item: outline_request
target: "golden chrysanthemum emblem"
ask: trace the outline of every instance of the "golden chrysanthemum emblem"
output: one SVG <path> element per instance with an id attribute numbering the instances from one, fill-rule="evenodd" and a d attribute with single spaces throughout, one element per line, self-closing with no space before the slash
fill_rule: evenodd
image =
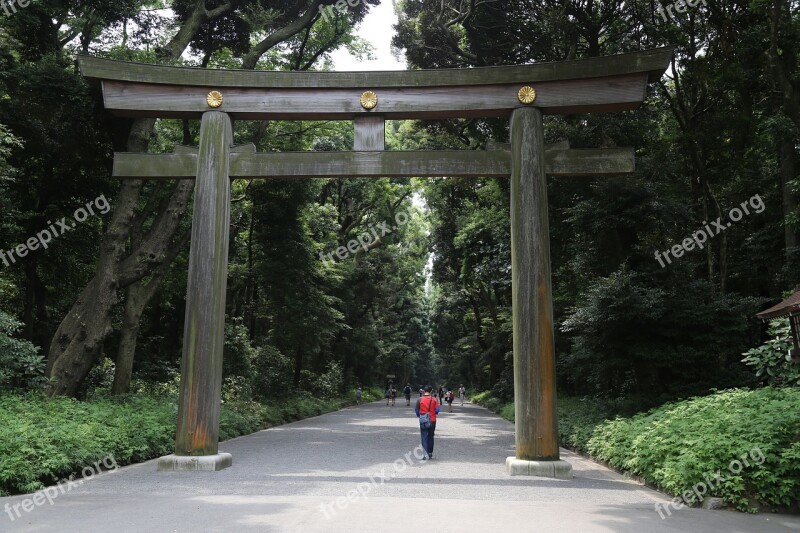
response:
<path id="1" fill-rule="evenodd" d="M 366 110 L 371 110 L 377 107 L 378 103 L 378 97 L 376 93 L 372 91 L 366 91 L 361 95 L 360 100 L 361 106 Z"/>
<path id="2" fill-rule="evenodd" d="M 222 106 L 224 100 L 223 96 L 221 92 L 215 90 L 210 92 L 207 97 L 207 102 L 209 107 L 214 108 L 218 108 Z"/>
<path id="3" fill-rule="evenodd" d="M 533 103 L 536 99 L 537 95 L 536 91 L 533 87 L 529 86 L 524 86 L 519 90 L 518 97 L 521 103 L 528 105 Z"/>

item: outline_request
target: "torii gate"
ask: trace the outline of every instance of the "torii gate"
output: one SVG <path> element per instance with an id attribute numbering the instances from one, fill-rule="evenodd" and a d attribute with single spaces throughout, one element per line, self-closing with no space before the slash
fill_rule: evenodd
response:
<path id="1" fill-rule="evenodd" d="M 620 55 L 552 63 L 482 68 L 385 72 L 290 72 L 217 70 L 155 66 L 80 56 L 81 73 L 87 78 L 101 81 L 105 108 L 122 117 L 202 119 L 199 150 L 183 148 L 170 155 L 115 153 L 114 177 L 150 179 L 196 179 L 183 346 L 181 384 L 175 454 L 160 459 L 158 470 L 219 470 L 232 464 L 231 455 L 218 452 L 218 444 L 230 213 L 230 179 L 265 178 L 366 177 L 511 177 L 512 293 L 516 456 L 506 459 L 509 474 L 572 478 L 572 466 L 559 458 L 546 175 L 598 175 L 631 173 L 634 169 L 633 149 L 573 150 L 563 146 L 545 147 L 541 115 L 631 110 L 639 107 L 646 95 L 647 84 L 659 79 L 670 63 L 672 47 Z M 385 151 L 385 119 L 443 119 L 470 117 L 510 117 L 511 143 L 482 151 L 439 151 L 399 152 Z M 354 120 L 355 152 L 256 153 L 254 145 L 232 146 L 232 119 L 283 120 Z"/>

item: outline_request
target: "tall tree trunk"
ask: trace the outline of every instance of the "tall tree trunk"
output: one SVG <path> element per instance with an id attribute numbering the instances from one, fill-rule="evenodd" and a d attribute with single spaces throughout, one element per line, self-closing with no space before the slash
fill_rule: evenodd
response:
<path id="1" fill-rule="evenodd" d="M 104 342 L 111 330 L 111 313 L 118 300 L 118 291 L 146 277 L 152 269 L 160 265 L 191 195 L 193 184 L 179 184 L 169 202 L 163 202 L 145 242 L 126 258 L 127 245 L 135 220 L 136 210 L 143 184 L 143 180 L 124 180 L 116 199 L 111 219 L 101 244 L 97 270 L 59 326 L 52 340 L 48 354 L 47 374 L 55 380 L 47 391 L 50 396 L 64 395 L 75 396 L 98 357 Z M 173 61 L 180 57 L 206 21 L 221 17 L 235 7 L 230 2 L 207 12 L 204 0 L 196 0 L 192 12 L 169 43 L 157 51 L 157 55 L 165 61 Z M 133 122 L 128 138 L 127 149 L 132 152 L 146 152 L 156 119 L 139 119 Z"/>
<path id="2" fill-rule="evenodd" d="M 60 395 L 74 396 L 99 355 L 103 343 L 110 330 L 111 312 L 117 301 L 117 291 L 119 287 L 119 263 L 124 256 L 134 214 L 143 184 L 142 180 L 125 180 L 116 199 L 112 217 L 100 248 L 100 255 L 95 275 L 83 290 L 57 329 L 49 349 L 47 367 L 48 375 L 54 378 L 56 382 L 47 390 L 51 396 Z M 155 121 L 151 119 L 140 119 L 135 122 L 131 130 L 128 146 L 133 151 L 146 151 L 150 135 Z"/>
<path id="3" fill-rule="evenodd" d="M 124 310 L 114 376 L 112 387 L 112 394 L 117 395 L 126 394 L 129 390 L 140 323 L 140 319 L 147 303 L 155 290 L 150 288 L 156 285 L 140 281 L 128 287 Z"/>
<path id="4" fill-rule="evenodd" d="M 124 180 L 116 202 L 112 217 L 102 243 L 96 274 L 84 289 L 71 309 L 61 323 L 50 345 L 47 368 L 48 375 L 54 378 L 54 384 L 49 387 L 48 394 L 74 396 L 98 357 L 103 344 L 111 330 L 111 313 L 118 300 L 118 291 L 144 279 L 163 263 L 192 194 L 194 184 L 188 180 L 178 182 L 171 197 L 161 202 L 154 221 L 142 243 L 126 256 L 127 245 L 133 229 L 136 225 L 136 209 L 143 184 L 143 180 Z M 237 7 L 238 3 L 232 0 L 208 11 L 205 0 L 195 0 L 192 11 L 171 40 L 156 52 L 161 60 L 168 62 L 178 59 L 194 39 L 204 23 L 221 18 Z M 334 0 L 313 0 L 311 8 L 298 19 L 273 32 L 260 42 L 245 56 L 245 67 L 254 69 L 260 55 L 314 23 L 318 17 L 317 9 L 322 3 L 330 4 Z M 126 148 L 132 152 L 145 152 L 155 124 L 154 119 L 141 119 L 134 121 Z"/>
<path id="5" fill-rule="evenodd" d="M 112 394 L 117 395 L 126 394 L 129 390 L 141 318 L 143 311 L 155 294 L 169 270 L 175 258 L 184 248 L 189 239 L 189 231 L 186 231 L 178 244 L 172 247 L 162 263 L 148 280 L 141 280 L 127 287 L 127 295 L 123 315 L 123 320 L 115 367 L 115 373 L 112 388 Z"/>
<path id="6" fill-rule="evenodd" d="M 797 201 L 791 187 L 791 181 L 797 177 L 797 157 L 795 145 L 793 138 L 784 137 L 780 142 L 780 154 L 781 184 L 784 227 L 785 253 L 787 257 L 791 257 L 791 253 L 798 245 L 798 238 L 797 233 L 787 220 L 793 212 L 794 213 L 797 207 Z"/>

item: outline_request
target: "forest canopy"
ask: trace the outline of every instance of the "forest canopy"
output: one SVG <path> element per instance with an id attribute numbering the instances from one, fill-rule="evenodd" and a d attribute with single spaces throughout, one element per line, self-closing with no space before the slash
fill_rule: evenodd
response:
<path id="1" fill-rule="evenodd" d="M 724 387 L 755 385 L 759 380 L 741 354 L 765 341 L 766 330 L 753 316 L 798 284 L 797 140 L 800 116 L 798 5 L 791 2 L 706 1 L 679 13 L 648 2 L 400 0 L 394 45 L 413 69 L 466 68 L 588 58 L 674 45 L 674 59 L 665 76 L 649 87 L 646 103 L 637 111 L 546 117 L 546 142 L 568 142 L 575 148 L 633 146 L 638 167 L 632 176 L 550 178 L 548 186 L 559 390 L 570 395 L 634 400 L 648 406 Z M 115 2 L 43 0 L 0 17 L 0 250 L 9 251 L 88 203 L 106 197 L 111 211 L 90 217 L 39 250 L 0 265 L 0 340 L 6 347 L 2 386 L 18 389 L 46 388 L 48 394 L 83 397 L 100 387 L 119 395 L 173 380 L 180 368 L 193 190 L 193 181 L 118 180 L 110 177 L 113 151 L 163 153 L 198 144 L 199 120 L 117 119 L 102 109 L 100 94 L 77 72 L 77 54 L 168 65 L 295 71 L 332 69 L 331 52 L 342 47 L 361 58 L 372 52 L 355 30 L 379 0 L 365 0 L 334 10 L 335 0 Z M 292 388 L 330 397 L 359 385 L 385 385 L 387 374 L 416 388 L 427 383 L 488 389 L 505 402 L 512 397 L 509 184 L 507 178 L 323 179 L 233 182 L 224 372 L 226 390 L 248 399 L 271 399 Z M 387 150 L 482 149 L 490 142 L 508 142 L 506 119 L 387 122 Z M 354 147 L 351 122 L 240 121 L 235 124 L 235 143 L 253 143 L 259 151 L 341 151 Z M 335 251 L 402 213 L 409 222 L 342 259 Z M 736 222 L 690 248 L 685 239 L 729 219 Z M 730 213 L 749 207 L 737 221 Z"/>

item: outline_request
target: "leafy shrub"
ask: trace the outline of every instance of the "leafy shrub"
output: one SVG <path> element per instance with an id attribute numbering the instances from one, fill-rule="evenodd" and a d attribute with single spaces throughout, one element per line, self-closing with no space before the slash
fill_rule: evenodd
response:
<path id="1" fill-rule="evenodd" d="M 769 334 L 772 338 L 761 346 L 741 354 L 745 356 L 742 361 L 756 370 L 756 376 L 768 384 L 778 386 L 787 385 L 800 386 L 800 365 L 793 363 L 789 355 L 789 349 L 793 347 L 789 322 L 788 318 L 770 322 Z"/>
<path id="2" fill-rule="evenodd" d="M 654 410 L 625 419 L 621 418 L 600 424 L 588 442 L 588 450 L 594 456 L 622 470 L 639 476 L 674 495 L 680 494 L 720 470 L 727 479 L 709 491 L 709 496 L 721 497 L 741 510 L 750 510 L 752 502 L 779 507 L 790 507 L 800 502 L 800 389 L 766 388 L 753 391 L 736 389 L 666 405 Z M 766 459 L 762 465 L 750 464 L 737 474 L 728 471 L 730 464 L 757 449 Z"/>
<path id="3" fill-rule="evenodd" d="M 514 403 L 509 403 L 500 407 L 499 412 L 500 416 L 509 421 L 513 422 L 515 419 L 515 408 Z"/>
<path id="4" fill-rule="evenodd" d="M 230 402 L 251 400 L 252 394 L 251 380 L 247 377 L 243 376 L 226 376 L 223 381 L 222 392 L 222 400 L 227 403 Z"/>
<path id="5" fill-rule="evenodd" d="M 11 337 L 21 329 L 22 323 L 0 310 L 0 387 L 8 389 L 28 390 L 46 387 L 48 381 L 45 375 L 46 362 L 43 356 L 39 353 L 39 349 L 30 342 Z"/>
<path id="6" fill-rule="evenodd" d="M 293 361 L 273 346 L 267 345 L 256 349 L 253 361 L 254 370 L 253 385 L 254 399 L 280 398 L 286 392 L 293 380 Z"/>
<path id="7" fill-rule="evenodd" d="M 790 507 L 800 505 L 800 388 L 766 388 L 753 391 L 736 389 L 664 405 L 651 411 L 624 418 L 609 419 L 628 406 L 624 403 L 589 398 L 559 397 L 558 406 L 560 444 L 591 455 L 622 471 L 639 476 L 670 494 L 680 495 L 708 477 L 713 478 L 718 469 L 724 476 L 732 463 L 746 455 L 748 463 L 739 474 L 728 473 L 728 479 L 707 495 L 721 497 L 741 510 L 749 510 L 753 504 L 777 507 Z M 513 404 L 502 405 L 488 392 L 471 396 L 473 402 L 493 409 L 512 422 L 514 418 Z M 764 456 L 763 465 L 752 459 Z"/>
<path id="8" fill-rule="evenodd" d="M 57 481 L 111 454 L 120 465 L 170 453 L 174 444 L 176 409 L 173 405 L 148 398 L 107 399 L 91 402 L 81 402 L 67 398 L 47 399 L 37 393 L 24 396 L 0 396 L 0 493 L 31 492 Z"/>
<path id="9" fill-rule="evenodd" d="M 558 397 L 559 439 L 562 446 L 583 452 L 587 450 L 588 442 L 598 424 L 614 415 L 615 409 L 614 405 L 610 402 L 592 398 Z"/>
<path id="10" fill-rule="evenodd" d="M 310 371 L 306 370 L 301 371 L 300 389 L 309 392 L 318 398 L 329 399 L 338 396 L 344 384 L 344 375 L 340 364 L 336 362 L 329 362 L 324 373 L 320 374 L 316 374 Z"/>
<path id="11" fill-rule="evenodd" d="M 257 352 L 252 346 L 249 336 L 249 331 L 242 323 L 242 319 L 238 318 L 229 323 L 225 324 L 225 337 L 223 355 L 223 376 L 228 377 L 249 377 L 254 374 L 253 361 Z"/>
<path id="12" fill-rule="evenodd" d="M 492 397 L 492 391 L 483 391 L 485 392 L 478 393 L 470 396 L 470 401 L 479 405 L 484 406 L 486 402 Z"/>
<path id="13" fill-rule="evenodd" d="M 177 390 L 173 381 L 163 386 L 149 386 L 155 396 L 134 395 L 111 397 L 95 396 L 93 400 L 84 402 L 62 397 L 50 399 L 34 393 L 0 395 L 0 495 L 36 491 L 111 455 L 120 466 L 165 455 L 173 452 L 177 414 Z M 281 424 L 336 410 L 355 403 L 355 391 L 346 399 L 321 400 L 303 392 L 266 405 L 255 402 L 234 400 L 223 405 L 220 416 L 220 439 L 225 440 Z M 375 389 L 363 389 L 363 398 L 377 399 L 381 393 Z"/>
<path id="14" fill-rule="evenodd" d="M 92 368 L 83 385 L 87 397 L 108 394 L 113 383 L 115 368 L 115 363 L 107 357 L 103 357 L 99 363 Z"/>
<path id="15" fill-rule="evenodd" d="M 710 281 L 688 280 L 673 268 L 671 278 L 655 285 L 652 275 L 623 269 L 607 277 L 595 280 L 583 295 L 580 303 L 562 324 L 561 331 L 570 335 L 570 349 L 558 359 L 563 384 L 574 394 L 618 398 L 633 395 L 660 398 L 666 400 L 703 394 L 712 389 L 745 386 L 751 384 L 751 377 L 737 355 L 751 345 L 758 328 L 751 317 L 760 308 L 760 299 L 720 293 Z"/>

